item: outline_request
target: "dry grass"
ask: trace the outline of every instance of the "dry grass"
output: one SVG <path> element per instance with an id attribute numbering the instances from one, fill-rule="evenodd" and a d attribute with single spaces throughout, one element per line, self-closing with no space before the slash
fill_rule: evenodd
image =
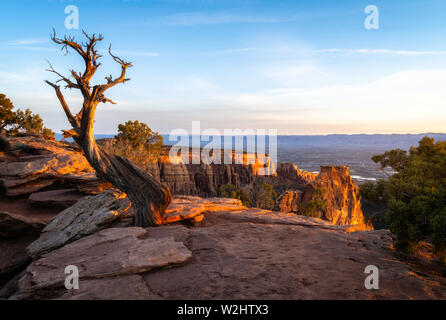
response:
<path id="1" fill-rule="evenodd" d="M 100 143 L 103 150 L 110 153 L 127 158 L 143 169 L 150 172 L 154 165 L 158 160 L 160 156 L 160 148 L 153 148 L 145 146 L 142 146 L 135 148 L 127 144 L 121 142 L 117 142 L 112 139 L 107 139 Z"/>

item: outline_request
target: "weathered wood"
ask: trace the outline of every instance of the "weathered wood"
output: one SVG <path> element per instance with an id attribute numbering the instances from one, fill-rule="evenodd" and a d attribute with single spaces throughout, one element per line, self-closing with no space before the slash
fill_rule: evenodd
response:
<path id="1" fill-rule="evenodd" d="M 171 193 L 167 186 L 159 182 L 147 172 L 139 168 L 126 158 L 107 153 L 98 146 L 94 138 L 94 121 L 96 109 L 99 103 L 115 103 L 104 95 L 105 91 L 118 84 L 123 83 L 131 79 L 126 78 L 126 70 L 133 65 L 112 54 L 110 46 L 109 53 L 114 61 L 121 65 L 121 73 L 116 79 L 111 76 L 106 77 L 107 83 L 98 85 L 90 86 L 90 81 L 101 64 L 97 61 L 101 57 L 95 48 L 96 44 L 104 38 L 100 35 L 89 35 L 83 32 L 88 41 L 84 43 L 78 43 L 71 37 L 57 38 L 55 31 L 51 37 L 53 42 L 62 46 L 63 51 L 70 48 L 79 54 L 85 62 L 85 69 L 83 73 L 70 70 L 73 81 L 57 72 L 51 65 L 48 71 L 57 75 L 60 79 L 55 83 L 45 81 L 55 89 L 58 99 L 73 129 L 64 131 L 64 135 L 70 135 L 83 150 L 87 159 L 100 177 L 105 179 L 119 189 L 127 194 L 135 210 L 135 225 L 141 227 L 162 224 L 166 214 L 166 210 L 171 200 Z M 58 82 L 65 82 L 65 88 L 72 89 L 78 89 L 82 93 L 84 100 L 81 110 L 74 117 L 60 89 Z"/>

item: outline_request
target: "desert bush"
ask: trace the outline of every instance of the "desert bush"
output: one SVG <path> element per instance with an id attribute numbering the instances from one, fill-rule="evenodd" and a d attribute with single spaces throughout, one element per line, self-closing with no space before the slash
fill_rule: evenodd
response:
<path id="1" fill-rule="evenodd" d="M 163 144 L 163 137 L 157 132 L 151 130 L 147 124 L 137 121 L 128 121 L 124 124 L 118 124 L 118 133 L 115 137 L 118 144 L 122 144 L 129 145 L 135 149 L 142 147 L 146 148 L 150 152 L 159 152 L 161 147 Z"/>
<path id="2" fill-rule="evenodd" d="M 144 123 L 137 121 L 128 121 L 124 124 L 119 124 L 118 129 L 118 134 L 112 139 L 107 140 L 102 144 L 102 148 L 107 152 L 127 158 L 146 171 L 151 172 L 155 163 L 158 161 L 163 143 L 163 139 L 161 135 L 153 131 Z"/>
<path id="3" fill-rule="evenodd" d="M 242 189 L 238 189 L 235 185 L 231 184 L 226 184 L 219 187 L 219 196 L 221 197 L 237 199 L 241 201 L 243 205 L 247 206 L 251 206 L 251 200 L 247 193 Z"/>
<path id="4" fill-rule="evenodd" d="M 277 198 L 277 194 L 274 189 L 274 188 L 271 184 L 265 183 L 259 183 L 261 184 L 257 184 L 254 188 L 253 194 L 254 202 L 256 207 L 268 210 L 274 210 L 274 209 L 276 205 Z"/>
<path id="5" fill-rule="evenodd" d="M 14 110 L 14 106 L 10 99 L 7 98 L 4 94 L 0 94 L 0 133 L 4 133 L 8 135 L 17 135 L 21 134 L 40 135 L 54 139 L 54 132 L 44 126 L 43 121 L 38 114 L 33 114 L 29 108 L 24 111 L 20 109 Z"/>
<path id="6" fill-rule="evenodd" d="M 321 187 L 317 187 L 313 192 L 312 195 L 312 199 L 305 204 L 302 209 L 302 215 L 320 218 L 321 216 L 321 211 L 325 209 L 327 204 L 325 200 L 324 199 L 325 193 L 326 195 L 326 190 Z"/>

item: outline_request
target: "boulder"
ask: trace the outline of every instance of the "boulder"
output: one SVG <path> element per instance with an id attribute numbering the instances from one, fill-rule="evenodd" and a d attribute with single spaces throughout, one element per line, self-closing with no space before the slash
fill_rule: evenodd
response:
<path id="1" fill-rule="evenodd" d="M 45 226 L 44 222 L 34 219 L 29 219 L 23 216 L 6 212 L 0 212 L 0 238 L 14 238 L 18 237 L 27 236 L 38 235 Z"/>
<path id="2" fill-rule="evenodd" d="M 77 191 L 77 189 L 58 189 L 60 190 L 55 190 L 33 193 L 29 196 L 28 201 L 33 205 L 45 206 L 49 207 L 60 208 L 64 209 L 74 205 L 76 202 L 85 196 Z"/>
<path id="3" fill-rule="evenodd" d="M 25 298 L 31 297 L 36 290 L 55 288 L 63 288 L 66 276 L 65 269 L 68 265 L 77 266 L 79 270 L 80 288 L 84 285 L 84 280 L 111 278 L 143 273 L 163 267 L 183 263 L 192 257 L 191 252 L 180 242 L 175 241 L 170 237 L 156 238 L 146 238 L 147 231 L 141 228 L 133 227 L 129 228 L 109 228 L 71 243 L 42 256 L 30 265 L 19 282 L 19 292 L 18 297 Z M 110 293 L 100 292 L 97 286 L 92 294 L 100 294 L 102 298 Z M 134 288 L 141 294 L 148 294 L 140 285 Z M 129 283 L 125 284 L 124 279 L 117 282 L 128 287 Z M 87 282 L 85 290 L 95 285 Z M 130 284 L 135 283 L 134 278 Z M 63 291 L 67 293 L 68 289 Z"/>
<path id="4" fill-rule="evenodd" d="M 88 196 L 80 200 L 73 206 L 66 209 L 59 214 L 44 228 L 40 237 L 27 248 L 30 255 L 34 257 L 46 252 L 62 246 L 67 243 L 93 233 L 108 226 L 126 212 L 130 208 L 131 204 L 124 194 L 111 190 L 109 190 L 95 196 Z"/>

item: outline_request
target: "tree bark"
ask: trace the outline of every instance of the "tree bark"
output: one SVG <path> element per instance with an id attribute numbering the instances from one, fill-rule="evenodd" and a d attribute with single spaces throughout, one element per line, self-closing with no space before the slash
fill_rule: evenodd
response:
<path id="1" fill-rule="evenodd" d="M 166 210 L 171 201 L 171 194 L 168 188 L 159 182 L 147 172 L 138 167 L 126 158 L 110 154 L 101 149 L 96 143 L 93 137 L 88 136 L 86 141 L 76 141 L 83 148 L 86 158 L 95 170 L 99 177 L 103 178 L 122 191 L 126 193 L 134 208 L 135 212 L 135 225 L 142 227 L 162 224 L 166 214 Z"/>
<path id="2" fill-rule="evenodd" d="M 60 79 L 55 83 L 49 81 L 45 82 L 53 87 L 61 105 L 73 129 L 64 132 L 71 136 L 83 150 L 87 159 L 95 170 L 98 176 L 106 180 L 119 189 L 127 194 L 135 211 L 135 225 L 141 227 L 162 224 L 166 214 L 166 210 L 171 201 L 171 194 L 169 188 L 159 182 L 149 173 L 139 168 L 128 159 L 107 153 L 98 146 L 94 138 L 94 121 L 96 109 L 99 103 L 115 103 L 104 96 L 104 92 L 115 85 L 127 82 L 126 71 L 132 64 L 124 61 L 111 53 L 111 47 L 108 52 L 114 60 L 121 65 L 121 74 L 116 78 L 106 77 L 107 83 L 99 85 L 91 86 L 90 81 L 100 65 L 97 59 L 101 57 L 95 47 L 98 42 L 103 40 L 102 36 L 90 36 L 83 32 L 88 40 L 86 43 L 78 43 L 71 37 L 57 38 L 55 31 L 51 38 L 56 44 L 60 44 L 64 50 L 72 49 L 84 59 L 85 69 L 83 73 L 71 71 L 72 80 L 55 71 L 51 65 L 48 71 L 57 75 Z M 69 108 L 57 82 L 65 82 L 65 88 L 80 90 L 84 99 L 81 110 L 74 116 Z"/>

